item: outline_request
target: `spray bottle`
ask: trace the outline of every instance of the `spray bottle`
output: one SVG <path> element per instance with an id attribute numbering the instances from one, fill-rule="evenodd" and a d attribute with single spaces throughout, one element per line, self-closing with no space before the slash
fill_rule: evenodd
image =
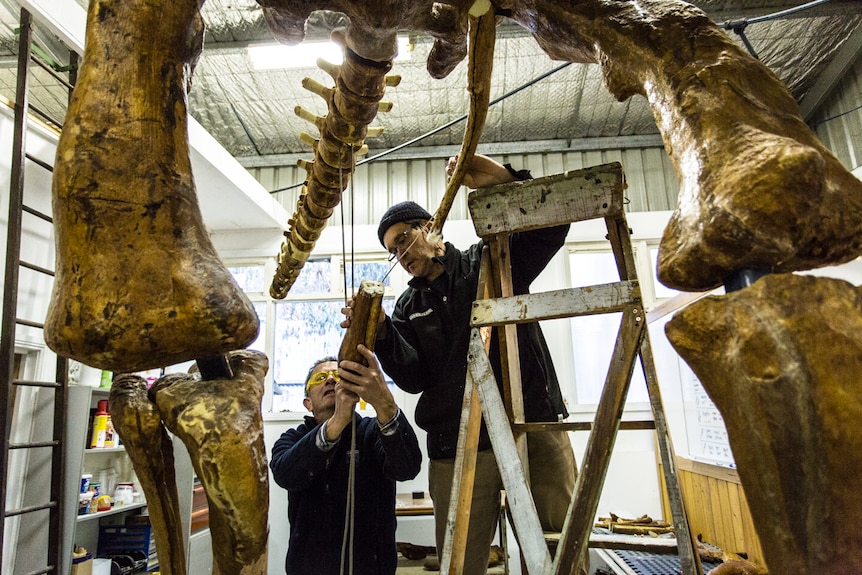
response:
<path id="1" fill-rule="evenodd" d="M 104 448 L 105 446 L 108 419 L 109 415 L 107 410 L 108 400 L 99 400 L 98 403 L 97 411 L 94 416 L 93 423 L 93 432 L 90 447 L 93 448 Z"/>

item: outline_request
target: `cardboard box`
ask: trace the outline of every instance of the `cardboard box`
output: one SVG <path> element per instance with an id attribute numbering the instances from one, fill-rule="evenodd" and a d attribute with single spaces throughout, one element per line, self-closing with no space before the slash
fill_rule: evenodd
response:
<path id="1" fill-rule="evenodd" d="M 93 575 L 93 562 L 92 555 L 88 553 L 86 556 L 79 559 L 73 559 L 73 563 L 71 569 L 71 575 Z"/>

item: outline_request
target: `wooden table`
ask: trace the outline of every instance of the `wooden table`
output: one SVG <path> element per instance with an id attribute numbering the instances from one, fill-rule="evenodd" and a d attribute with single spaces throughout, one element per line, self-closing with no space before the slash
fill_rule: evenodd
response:
<path id="1" fill-rule="evenodd" d="M 427 492 L 421 492 L 422 497 L 414 497 L 414 494 L 408 493 L 396 493 L 396 516 L 414 516 L 433 515 L 433 504 L 431 499 Z"/>

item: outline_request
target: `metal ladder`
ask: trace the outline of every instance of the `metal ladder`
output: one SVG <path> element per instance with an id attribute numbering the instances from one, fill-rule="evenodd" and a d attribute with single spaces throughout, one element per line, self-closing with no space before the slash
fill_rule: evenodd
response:
<path id="1" fill-rule="evenodd" d="M 636 273 L 629 229 L 623 209 L 624 176 L 619 162 L 528 181 L 503 184 L 474 191 L 467 199 L 476 231 L 486 244 L 480 275 L 480 290 L 473 307 L 467 376 L 455 468 L 454 484 L 440 573 L 458 574 L 462 572 L 481 416 L 485 421 L 500 470 L 508 505 L 518 538 L 523 562 L 529 574 L 569 575 L 586 556 L 594 519 L 618 429 L 655 429 L 683 575 L 702 575 L 702 569 L 685 512 L 647 330 L 647 323 Z M 522 397 L 516 323 L 616 312 L 623 313 L 620 328 L 594 422 L 525 423 Z M 604 219 L 621 281 L 614 283 L 534 294 L 513 295 L 508 242 L 511 233 L 600 218 Z M 525 434 L 530 431 L 592 429 L 566 520 L 552 559 L 527 482 Z M 644 371 L 654 421 L 638 422 L 620 421 L 637 356 Z M 498 327 L 504 396 L 501 396 L 483 341 L 490 327 Z M 611 547 L 615 544 L 605 541 L 600 546 Z"/>
<path id="2" fill-rule="evenodd" d="M 3 549 L 15 542 L 6 542 L 9 521 L 16 521 L 28 531 L 38 531 L 48 541 L 44 561 L 29 556 L 23 568 L 29 569 L 35 564 L 43 564 L 27 574 L 59 573 L 64 560 L 61 556 L 64 465 L 66 402 L 66 389 L 68 381 L 68 361 L 57 355 L 54 381 L 32 381 L 19 378 L 16 367 L 16 329 L 20 326 L 43 330 L 43 324 L 32 320 L 18 317 L 19 299 L 19 276 L 22 268 L 43 276 L 54 277 L 54 271 L 21 260 L 21 245 L 25 216 L 52 223 L 50 216 L 24 204 L 25 164 L 27 160 L 48 171 L 54 170 L 51 166 L 25 153 L 28 113 L 33 112 L 56 124 L 45 114 L 29 105 L 28 88 L 29 65 L 31 60 L 40 66 L 71 91 L 77 66 L 77 55 L 71 52 L 68 81 L 32 53 L 33 27 L 31 14 L 22 8 L 20 22 L 12 163 L 5 268 L 2 325 L 0 329 L 0 420 L 5 435 L 0 457 L 0 512 L 3 520 L 0 524 L 0 566 L 3 560 Z M 53 425 L 49 439 L 12 442 L 12 425 L 17 393 L 21 388 L 37 388 L 49 392 Z M 22 504 L 10 509 L 8 503 L 10 461 L 14 458 L 20 454 L 28 479 L 33 469 L 38 468 L 38 478 L 50 474 L 49 486 L 30 480 L 22 494 Z M 44 394 L 39 391 L 40 405 L 44 405 Z M 50 450 L 50 457 L 43 454 Z"/>

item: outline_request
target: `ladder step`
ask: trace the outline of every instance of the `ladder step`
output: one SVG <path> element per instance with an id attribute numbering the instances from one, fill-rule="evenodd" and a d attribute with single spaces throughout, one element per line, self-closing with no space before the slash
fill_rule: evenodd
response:
<path id="1" fill-rule="evenodd" d="M 542 320 L 618 312 L 631 305 L 641 306 L 641 295 L 638 281 L 631 280 L 591 286 L 565 289 L 533 294 L 525 294 L 509 297 L 479 300 L 474 301 L 471 319 L 471 327 L 493 326 Z"/>
<path id="2" fill-rule="evenodd" d="M 22 205 L 22 211 L 28 213 L 37 217 L 49 223 L 53 223 L 52 217 L 42 212 L 30 207 L 26 205 Z"/>
<path id="3" fill-rule="evenodd" d="M 47 275 L 53 277 L 55 276 L 55 272 L 52 270 L 33 264 L 24 261 L 20 261 L 19 263 L 22 267 Z"/>
<path id="4" fill-rule="evenodd" d="M 36 442 L 17 443 L 13 444 L 9 444 L 9 449 L 28 449 L 35 448 L 54 447 L 60 445 L 60 442 L 55 440 L 50 441 Z"/>
<path id="5" fill-rule="evenodd" d="M 622 213 L 624 180 L 621 165 L 617 162 L 584 169 L 572 171 L 531 180 L 508 183 L 478 189 L 468 195 L 468 205 L 477 235 L 483 239 L 494 235 L 549 227 L 581 221 L 615 216 Z"/>
<path id="6" fill-rule="evenodd" d="M 37 505 L 16 509 L 6 511 L 6 518 L 10 517 L 22 515 L 36 512 L 51 509 L 57 507 L 57 501 L 51 501 L 44 504 Z"/>
<path id="7" fill-rule="evenodd" d="M 47 573 L 53 573 L 57 572 L 56 565 L 48 565 L 48 566 L 38 570 L 32 571 L 25 575 L 43 575 Z"/>
<path id="8" fill-rule="evenodd" d="M 55 388 L 59 388 L 63 385 L 57 382 L 43 381 L 19 380 L 13 380 L 13 385 L 16 385 L 24 387 L 32 387 Z"/>
<path id="9" fill-rule="evenodd" d="M 39 329 L 44 329 L 44 324 L 23 319 L 16 318 L 16 323 L 20 325 L 31 327 Z"/>
<path id="10" fill-rule="evenodd" d="M 560 431 L 588 431 L 593 429 L 593 422 L 589 421 L 583 422 L 545 422 L 511 423 L 512 431 L 519 432 Z M 619 430 L 644 430 L 655 429 L 655 422 L 651 420 L 645 420 L 641 421 L 620 421 Z"/>

